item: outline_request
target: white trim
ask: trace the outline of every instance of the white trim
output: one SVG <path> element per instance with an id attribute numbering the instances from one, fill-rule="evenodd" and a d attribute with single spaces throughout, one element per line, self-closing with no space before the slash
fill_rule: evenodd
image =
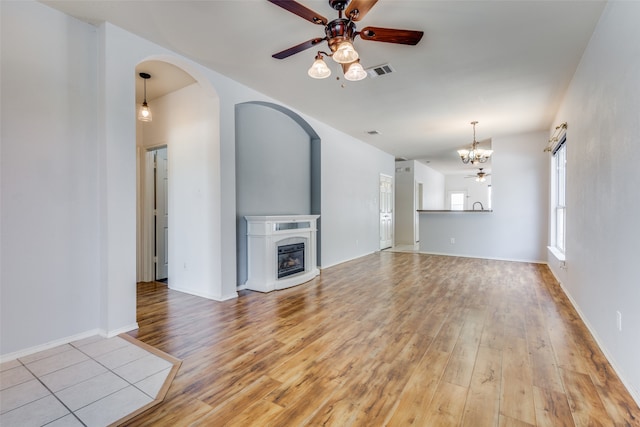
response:
<path id="1" fill-rule="evenodd" d="M 106 336 L 102 330 L 98 329 L 94 329 L 63 338 L 25 349 L 16 352 L 0 355 L 0 363 L 2 363 L 24 357 L 36 353 L 83 339 L 96 335 Z"/>
<path id="2" fill-rule="evenodd" d="M 142 232 L 142 243 L 141 247 L 142 255 L 142 261 L 141 272 L 143 281 L 147 282 L 155 280 L 154 245 L 155 232 L 154 225 L 154 158 L 155 150 L 147 149 L 145 153 L 143 177 L 143 187 L 140 193 L 142 196 L 142 218 L 141 222 Z"/>
<path id="3" fill-rule="evenodd" d="M 384 250 L 378 250 L 370 252 L 347 259 L 331 264 L 320 266 L 317 267 L 321 270 L 336 266 L 341 264 L 355 260 L 372 254 L 380 252 L 384 252 Z"/>
<path id="4" fill-rule="evenodd" d="M 194 292 L 190 290 L 174 287 L 169 284 L 169 289 L 183 293 L 207 299 L 220 302 L 232 299 L 238 298 L 237 291 L 230 294 L 222 296 L 206 293 L 198 292 Z"/>
<path id="5" fill-rule="evenodd" d="M 134 330 L 138 329 L 139 327 L 137 323 L 137 322 L 114 330 L 108 331 L 101 331 L 100 335 L 109 338 Z"/>
<path id="6" fill-rule="evenodd" d="M 418 250 L 416 253 L 422 254 L 446 256 L 457 257 L 465 258 L 484 259 L 501 261 L 516 262 L 528 263 L 543 264 L 547 264 L 547 260 L 540 260 L 518 259 L 506 258 L 494 257 L 460 254 L 445 253 L 435 252 L 427 252 Z"/>
<path id="7" fill-rule="evenodd" d="M 564 253 L 554 246 L 547 246 L 548 251 L 559 261 L 563 262 L 566 261 Z"/>
<path id="8" fill-rule="evenodd" d="M 565 295 L 568 299 L 591 334 L 599 348 L 603 353 L 605 357 L 624 386 L 636 403 L 636 404 L 640 406 L 640 392 L 634 389 L 633 386 L 624 379 L 623 371 L 619 369 L 615 361 L 615 360 L 602 344 L 597 334 L 581 311 L 579 307 L 568 291 L 563 285 L 561 281 L 556 279 Z M 552 274 L 555 276 L 552 270 Z"/>

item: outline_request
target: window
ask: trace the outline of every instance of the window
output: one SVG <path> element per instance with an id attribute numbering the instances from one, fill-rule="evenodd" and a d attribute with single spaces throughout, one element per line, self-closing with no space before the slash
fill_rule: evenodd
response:
<path id="1" fill-rule="evenodd" d="M 553 173 L 552 182 L 554 183 L 553 194 L 553 235 L 552 233 L 553 244 L 560 252 L 565 253 L 566 223 L 566 136 L 563 136 L 559 144 L 553 149 Z"/>
<path id="2" fill-rule="evenodd" d="M 450 193 L 450 210 L 463 210 L 465 209 L 465 205 L 466 193 L 464 192 L 459 192 L 453 191 L 451 192 Z"/>

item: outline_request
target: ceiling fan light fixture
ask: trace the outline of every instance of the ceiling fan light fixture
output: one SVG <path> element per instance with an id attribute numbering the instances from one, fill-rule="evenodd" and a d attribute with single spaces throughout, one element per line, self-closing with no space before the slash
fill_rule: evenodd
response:
<path id="1" fill-rule="evenodd" d="M 346 70 L 344 74 L 345 79 L 351 81 L 359 81 L 364 79 L 367 77 L 367 73 L 359 62 L 359 60 L 345 66 Z"/>
<path id="2" fill-rule="evenodd" d="M 348 64 L 356 61 L 360 57 L 350 41 L 346 40 L 339 43 L 335 51 L 332 56 L 333 60 L 341 64 Z"/>
<path id="3" fill-rule="evenodd" d="M 311 67 L 309 68 L 308 73 L 309 76 L 315 79 L 323 79 L 328 77 L 331 75 L 331 71 L 327 65 L 324 61 L 322 55 L 319 53 L 315 58 L 315 60 Z"/>

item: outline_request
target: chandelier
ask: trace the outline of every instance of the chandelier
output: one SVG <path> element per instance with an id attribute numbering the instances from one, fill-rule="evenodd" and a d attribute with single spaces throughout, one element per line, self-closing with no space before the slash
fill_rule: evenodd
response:
<path id="1" fill-rule="evenodd" d="M 473 127 L 473 140 L 472 145 L 470 150 L 464 149 L 456 150 L 460 156 L 463 163 L 466 164 L 470 163 L 473 164 L 480 163 L 484 163 L 489 159 L 492 154 L 493 150 L 489 150 L 478 148 L 479 144 L 476 140 L 475 126 L 479 121 L 472 121 L 471 123 Z"/>

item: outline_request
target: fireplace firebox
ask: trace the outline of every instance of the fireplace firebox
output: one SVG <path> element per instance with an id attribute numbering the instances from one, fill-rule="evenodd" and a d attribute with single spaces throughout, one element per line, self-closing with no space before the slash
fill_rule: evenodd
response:
<path id="1" fill-rule="evenodd" d="M 304 253 L 305 245 L 304 243 L 298 243 L 296 244 L 292 244 L 280 246 L 278 248 L 278 278 L 289 276 L 301 272 L 305 271 Z"/>

